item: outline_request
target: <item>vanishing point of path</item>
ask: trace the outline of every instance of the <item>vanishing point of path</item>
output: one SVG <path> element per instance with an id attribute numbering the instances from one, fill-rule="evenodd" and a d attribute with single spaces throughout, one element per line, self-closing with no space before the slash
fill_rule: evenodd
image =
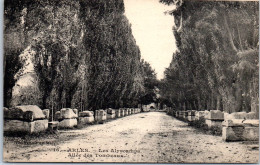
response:
<path id="1" fill-rule="evenodd" d="M 56 145 L 43 143 L 39 145 L 27 144 L 29 145 L 17 145 L 10 139 L 5 139 L 4 152 L 4 160 L 13 162 L 18 161 L 57 162 L 135 162 L 184 163 L 200 163 L 204 162 L 209 163 L 227 163 L 231 162 L 246 163 L 254 163 L 258 162 L 258 142 L 223 142 L 220 136 L 206 135 L 199 131 L 189 126 L 185 123 L 167 115 L 163 112 L 150 112 L 146 113 L 135 114 L 107 122 L 103 124 L 94 125 L 79 129 L 60 131 L 60 135 L 68 137 L 71 136 L 68 140 L 60 140 Z"/>

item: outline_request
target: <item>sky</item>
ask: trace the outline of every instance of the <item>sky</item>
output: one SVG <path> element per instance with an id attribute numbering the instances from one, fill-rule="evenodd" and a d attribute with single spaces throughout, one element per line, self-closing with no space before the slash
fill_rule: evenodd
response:
<path id="1" fill-rule="evenodd" d="M 159 3 L 159 0 L 124 0 L 125 6 L 125 14 L 129 21 L 132 25 L 132 31 L 141 52 L 141 56 L 145 61 L 149 62 L 157 74 L 157 79 L 162 79 L 164 76 L 164 71 L 169 65 L 171 61 L 173 52 L 176 51 L 176 46 L 172 28 L 174 24 L 174 20 L 173 16 L 165 15 L 164 12 L 170 10 L 174 9 L 174 6 L 169 6 Z"/>

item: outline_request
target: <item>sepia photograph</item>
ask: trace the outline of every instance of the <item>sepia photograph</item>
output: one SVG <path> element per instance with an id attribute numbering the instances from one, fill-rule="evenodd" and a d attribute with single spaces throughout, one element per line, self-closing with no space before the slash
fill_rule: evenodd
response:
<path id="1" fill-rule="evenodd" d="M 175 0 L 4 0 L 3 15 L 3 118 L 3 162 L 66 163 L 206 163 L 259 163 L 259 1 Z"/>

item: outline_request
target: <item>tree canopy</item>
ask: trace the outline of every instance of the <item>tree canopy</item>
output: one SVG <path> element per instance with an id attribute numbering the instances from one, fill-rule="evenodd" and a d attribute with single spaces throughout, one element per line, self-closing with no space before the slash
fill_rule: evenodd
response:
<path id="1" fill-rule="evenodd" d="M 93 0 L 89 1 L 83 0 L 77 0 L 73 1 L 67 0 L 9 0 L 5 2 L 4 10 L 5 24 L 5 60 L 4 105 L 8 107 L 20 104 L 36 104 L 43 108 L 50 108 L 58 110 L 64 107 L 78 108 L 80 110 L 92 110 L 104 108 L 135 107 L 140 103 L 140 98 L 146 96 L 148 92 L 150 95 L 153 87 L 146 84 L 154 83 L 152 79 L 156 79 L 153 72 L 141 58 L 141 53 L 132 33 L 131 25 L 124 14 L 124 5 L 123 0 Z M 31 85 L 20 83 L 23 76 L 28 76 L 33 80 L 35 85 Z"/>
<path id="2" fill-rule="evenodd" d="M 166 5 L 173 4 L 177 5 L 176 9 L 169 12 L 175 19 L 175 25 L 173 32 L 176 39 L 176 43 L 178 47 L 178 51 L 174 53 L 170 66 L 165 71 L 165 77 L 161 84 L 161 94 L 163 98 L 168 98 L 170 104 L 180 109 L 196 109 L 200 110 L 207 109 L 219 109 L 227 112 L 242 111 L 256 111 L 258 108 L 258 71 L 258 48 L 259 44 L 258 40 L 259 16 L 258 2 L 201 2 L 187 1 L 159 0 Z"/>

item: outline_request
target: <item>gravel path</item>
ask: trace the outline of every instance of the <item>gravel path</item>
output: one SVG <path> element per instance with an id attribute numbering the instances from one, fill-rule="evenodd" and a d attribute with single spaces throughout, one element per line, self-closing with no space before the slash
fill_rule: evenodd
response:
<path id="1" fill-rule="evenodd" d="M 23 145 L 16 145 L 14 141 L 9 138 L 5 138 L 4 145 L 4 160 L 11 162 L 24 162 L 28 161 L 39 162 L 135 162 L 168 163 L 254 163 L 258 162 L 259 153 L 258 142 L 223 142 L 220 136 L 206 135 L 195 129 L 189 126 L 185 123 L 165 114 L 164 112 L 147 112 L 133 115 L 107 122 L 104 124 L 94 125 L 78 130 L 72 130 L 60 131 L 61 135 L 71 136 L 70 140 L 61 141 L 57 144 L 47 144 L 37 145 L 33 144 Z"/>

